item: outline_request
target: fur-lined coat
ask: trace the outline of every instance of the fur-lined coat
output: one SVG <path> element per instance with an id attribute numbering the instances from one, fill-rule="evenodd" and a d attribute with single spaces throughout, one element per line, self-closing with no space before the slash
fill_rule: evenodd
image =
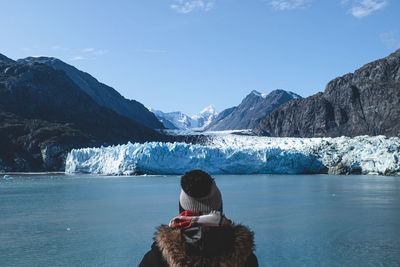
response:
<path id="1" fill-rule="evenodd" d="M 257 257 L 253 254 L 254 246 L 253 233 L 247 228 L 241 225 L 237 225 L 216 227 L 198 226 L 187 229 L 173 228 L 164 225 L 159 227 L 155 235 L 154 240 L 151 250 L 145 255 L 138 267 L 158 266 L 175 267 L 243 267 L 258 266 Z"/>

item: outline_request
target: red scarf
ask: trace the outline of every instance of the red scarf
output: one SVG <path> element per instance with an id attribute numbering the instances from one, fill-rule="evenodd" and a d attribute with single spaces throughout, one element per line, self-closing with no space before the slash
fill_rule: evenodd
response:
<path id="1" fill-rule="evenodd" d="M 192 211 L 184 211 L 178 216 L 172 219 L 169 225 L 170 227 L 187 229 L 193 226 L 201 225 L 208 226 L 223 226 L 232 225 L 231 221 L 219 212 L 217 211 L 212 211 L 211 213 L 202 215 L 200 212 Z"/>

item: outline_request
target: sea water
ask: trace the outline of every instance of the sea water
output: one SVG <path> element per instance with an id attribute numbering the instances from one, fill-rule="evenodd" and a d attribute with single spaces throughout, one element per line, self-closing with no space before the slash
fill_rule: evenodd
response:
<path id="1" fill-rule="evenodd" d="M 12 179 L 0 179 L 0 266 L 137 266 L 144 254 L 150 247 L 156 227 L 169 222 L 178 212 L 179 176 L 168 176 L 114 177 L 50 175 L 14 175 Z M 236 223 L 241 223 L 251 228 L 255 233 L 256 255 L 261 266 L 400 266 L 400 177 L 364 176 L 288 175 L 219 175 L 214 178 L 222 193 L 225 214 Z"/>

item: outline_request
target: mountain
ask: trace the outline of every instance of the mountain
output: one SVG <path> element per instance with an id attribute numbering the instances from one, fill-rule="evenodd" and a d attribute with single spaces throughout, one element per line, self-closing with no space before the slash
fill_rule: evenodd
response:
<path id="1" fill-rule="evenodd" d="M 193 129 L 200 130 L 204 128 L 210 124 L 212 120 L 216 118 L 218 113 L 216 112 L 214 107 L 211 105 L 204 109 L 198 114 L 191 117 L 178 111 L 174 112 L 170 112 L 166 113 L 158 110 L 150 109 L 164 125 L 167 129 L 182 129 L 184 130 L 189 129 Z"/>
<path id="2" fill-rule="evenodd" d="M 388 56 L 365 65 L 354 72 L 337 78 L 329 82 L 324 91 L 303 99 L 297 99 L 283 105 L 264 118 L 256 128 L 255 132 L 260 135 L 277 136 L 310 137 L 326 137 L 372 135 L 400 136 L 400 49 Z"/>
<path id="3" fill-rule="evenodd" d="M 63 70 L 39 63 L 24 64 L 12 60 L 0 54 L 0 171 L 46 171 L 63 170 L 64 166 L 66 153 L 72 148 L 116 144 L 129 142 L 163 141 L 166 137 L 154 130 L 138 122 L 121 115 L 112 110 L 98 104 L 73 81 Z"/>
<path id="4" fill-rule="evenodd" d="M 1 54 L 0 55 L 0 63 L 6 64 L 7 63 L 13 63 L 15 62 L 11 59 Z"/>
<path id="5" fill-rule="evenodd" d="M 214 131 L 246 129 L 254 129 L 261 120 L 263 118 L 273 110 L 284 103 L 297 98 L 301 98 L 302 97 L 292 92 L 278 89 L 273 91 L 267 95 L 254 90 L 250 94 L 246 96 L 238 106 L 227 109 L 221 112 L 206 128 L 206 130 Z"/>
<path id="6" fill-rule="evenodd" d="M 195 122 L 195 124 L 194 128 L 203 129 L 206 127 L 217 117 L 218 113 L 212 105 L 210 105 L 204 109 L 198 114 L 191 117 Z"/>
<path id="7" fill-rule="evenodd" d="M 18 60 L 18 63 L 31 65 L 35 63 L 42 63 L 64 71 L 68 76 L 78 87 L 92 98 L 95 102 L 101 106 L 106 107 L 120 114 L 147 126 L 154 129 L 162 129 L 164 128 L 161 122 L 157 119 L 155 115 L 148 110 L 144 105 L 134 100 L 128 100 L 118 93 L 115 89 L 100 82 L 89 74 L 79 70 L 73 66 L 69 65 L 58 59 L 51 57 L 26 57 L 28 58 Z"/>
<path id="8" fill-rule="evenodd" d="M 177 122 L 182 121 L 185 115 L 180 112 L 175 112 L 165 113 L 161 111 L 149 108 L 150 111 L 155 114 L 158 119 L 163 125 L 165 128 L 170 129 L 176 130 L 179 129 L 176 125 L 177 123 L 174 124 L 172 121 L 176 120 Z"/>
<path id="9" fill-rule="evenodd" d="M 166 128 L 171 129 L 187 129 L 192 128 L 193 120 L 187 115 L 183 114 L 183 113 L 178 111 L 174 112 L 168 112 L 166 113 L 159 110 L 151 109 L 152 108 L 148 109 L 155 114 L 157 118 L 161 121 Z"/>

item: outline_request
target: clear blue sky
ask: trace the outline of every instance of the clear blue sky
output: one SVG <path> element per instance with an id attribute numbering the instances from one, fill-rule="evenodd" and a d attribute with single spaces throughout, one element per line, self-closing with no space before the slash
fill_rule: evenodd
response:
<path id="1" fill-rule="evenodd" d="M 113 87 L 126 97 L 140 101 L 146 106 L 166 111 L 180 110 L 191 116 L 212 103 L 218 111 L 238 104 L 253 89 L 266 93 L 278 88 L 292 91 L 305 97 L 324 90 L 326 83 L 333 78 L 353 71 L 364 64 L 387 55 L 400 47 L 400 1 L 394 0 L 221 0 L 160 0 L 94 1 L 14 0 L 0 2 L 0 53 L 15 59 L 31 56 L 44 55 L 56 57 L 91 74 L 101 81 Z"/>

